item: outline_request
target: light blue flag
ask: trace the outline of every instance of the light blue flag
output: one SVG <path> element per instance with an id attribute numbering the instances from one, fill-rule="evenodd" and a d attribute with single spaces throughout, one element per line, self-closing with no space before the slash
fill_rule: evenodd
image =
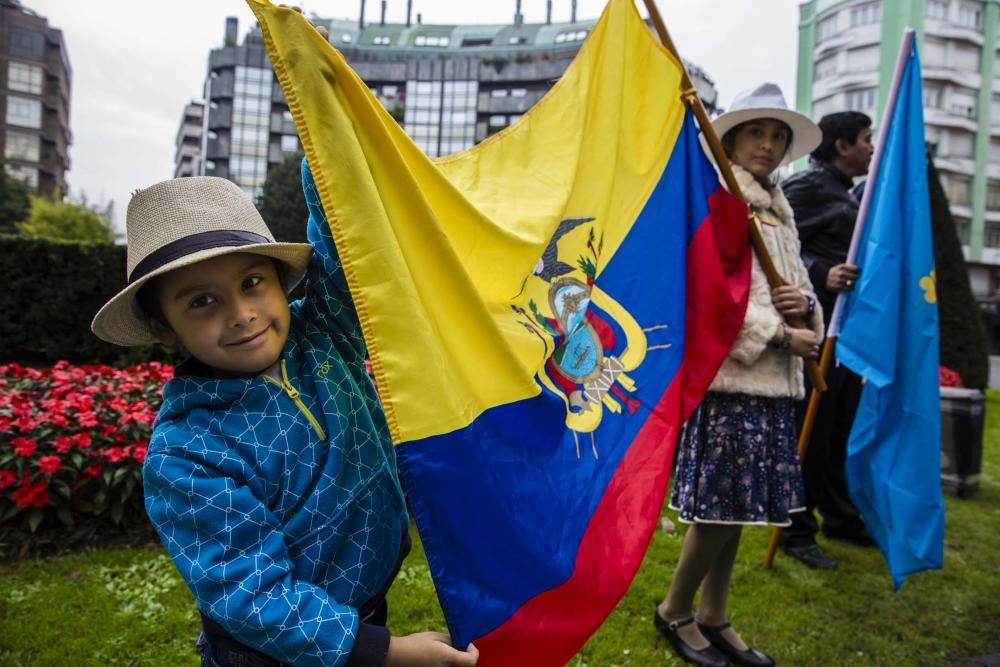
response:
<path id="1" fill-rule="evenodd" d="M 855 262 L 862 270 L 855 292 L 846 292 L 835 354 L 841 362 L 866 380 L 848 445 L 846 475 L 851 497 L 885 557 L 897 590 L 907 574 L 943 567 L 944 510 L 940 479 L 939 337 L 922 106 L 921 70 L 915 42 L 910 38 L 896 97 L 890 103 L 881 156 L 876 159 L 868 185 L 870 201 L 862 210 L 861 229 Z"/>

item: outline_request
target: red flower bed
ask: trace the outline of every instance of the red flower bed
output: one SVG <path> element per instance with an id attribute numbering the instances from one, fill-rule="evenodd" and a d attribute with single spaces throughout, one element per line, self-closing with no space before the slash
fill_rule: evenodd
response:
<path id="1" fill-rule="evenodd" d="M 963 382 L 961 376 L 956 371 L 944 366 L 939 366 L 939 385 L 943 387 L 963 388 Z"/>
<path id="2" fill-rule="evenodd" d="M 0 365 L 0 521 L 23 520 L 32 531 L 48 518 L 56 518 L 71 526 L 74 514 L 107 515 L 117 524 L 128 516 L 142 513 L 141 470 L 164 382 L 173 376 L 173 367 L 155 362 L 124 369 L 101 366 L 73 366 L 61 361 L 50 369 L 31 369 L 16 364 Z"/>

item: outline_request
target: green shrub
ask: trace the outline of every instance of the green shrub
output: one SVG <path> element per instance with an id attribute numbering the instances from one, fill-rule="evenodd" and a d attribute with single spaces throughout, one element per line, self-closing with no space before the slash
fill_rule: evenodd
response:
<path id="1" fill-rule="evenodd" d="M 98 309 L 112 296 L 124 287 L 125 247 L 113 244 L 68 242 L 0 234 L 0 273 L 5 279 L 5 289 L 0 292 L 0 312 L 5 314 L 0 320 L 0 363 L 12 361 L 47 365 L 63 359 L 78 363 L 110 363 L 124 365 L 150 359 L 164 360 L 169 358 L 165 351 L 149 347 L 128 349 L 102 342 L 90 331 L 90 324 Z"/>

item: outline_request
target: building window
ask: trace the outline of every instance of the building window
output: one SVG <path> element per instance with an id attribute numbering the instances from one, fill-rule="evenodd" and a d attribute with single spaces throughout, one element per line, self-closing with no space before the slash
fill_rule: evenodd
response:
<path id="1" fill-rule="evenodd" d="M 848 110 L 857 111 L 867 111 L 875 109 L 876 92 L 876 88 L 867 88 L 848 92 L 846 98 L 846 105 Z"/>
<path id="2" fill-rule="evenodd" d="M 925 108 L 934 109 L 941 109 L 943 100 L 943 88 L 940 86 L 927 85 L 924 89 L 923 94 L 923 103 Z"/>
<path id="3" fill-rule="evenodd" d="M 4 166 L 8 174 L 16 179 L 21 181 L 27 185 L 31 190 L 38 190 L 39 171 L 37 168 L 20 165 L 12 165 L 8 164 Z"/>
<path id="4" fill-rule="evenodd" d="M 880 2 L 871 2 L 851 8 L 850 13 L 850 23 L 851 27 L 856 27 L 878 23 L 881 19 L 881 6 Z"/>
<path id="5" fill-rule="evenodd" d="M 973 133 L 954 129 L 949 132 L 948 139 L 948 156 L 960 158 L 972 158 L 974 154 L 974 137 Z"/>
<path id="6" fill-rule="evenodd" d="M 40 139 L 38 135 L 30 134 L 8 130 L 6 134 L 5 153 L 5 158 L 34 162 L 38 162 L 40 158 Z"/>
<path id="7" fill-rule="evenodd" d="M 986 208 L 990 210 L 1000 210 L 1000 182 L 996 181 L 989 181 L 987 185 Z"/>
<path id="8" fill-rule="evenodd" d="M 6 120 L 7 124 L 21 126 L 36 129 L 41 129 L 41 116 L 42 108 L 40 100 L 24 98 L 18 96 L 10 95 L 7 100 L 7 107 Z"/>
<path id="9" fill-rule="evenodd" d="M 38 95 L 42 94 L 43 72 L 41 66 L 33 65 L 10 61 L 8 71 L 8 88 L 12 90 L 34 94 Z"/>
<path id="10" fill-rule="evenodd" d="M 984 228 L 984 246 L 992 248 L 1000 248 L 1000 226 L 993 222 L 987 221 Z"/>
<path id="11" fill-rule="evenodd" d="M 522 36 L 513 36 L 509 38 L 508 43 L 512 45 L 526 44 L 526 38 Z"/>
<path id="12" fill-rule="evenodd" d="M 958 19 L 958 25 L 976 30 L 981 30 L 982 26 L 982 11 L 981 6 L 964 2 L 959 6 Z"/>
<path id="13" fill-rule="evenodd" d="M 414 45 L 420 47 L 447 47 L 450 42 L 450 37 L 442 35 L 417 35 L 414 41 Z"/>
<path id="14" fill-rule="evenodd" d="M 384 85 L 382 88 L 382 95 L 386 97 L 396 97 L 398 94 L 398 85 Z"/>
<path id="15" fill-rule="evenodd" d="M 388 45 L 392 42 L 389 36 L 381 35 L 383 36 L 375 36 L 373 39 L 373 44 L 376 45 L 382 45 L 380 46 Z"/>
<path id="16" fill-rule="evenodd" d="M 43 60 L 45 55 L 45 38 L 43 34 L 37 31 L 12 26 L 8 28 L 8 53 L 13 56 L 33 60 Z"/>
<path id="17" fill-rule="evenodd" d="M 508 96 L 508 89 L 494 89 L 490 91 L 490 96 L 494 98 L 502 98 Z"/>
<path id="18" fill-rule="evenodd" d="M 353 40 L 353 36 L 349 33 L 343 33 L 341 39 L 343 43 L 351 43 Z"/>
<path id="19" fill-rule="evenodd" d="M 297 136 L 291 135 L 281 135 L 281 151 L 288 153 L 293 153 L 298 151 L 299 145 Z"/>
<path id="20" fill-rule="evenodd" d="M 574 31 L 565 31 L 558 34 L 555 39 L 555 43 L 574 42 L 585 40 L 588 34 L 588 30 L 578 30 Z"/>
<path id="21" fill-rule="evenodd" d="M 815 80 L 818 81 L 837 76 L 838 70 L 837 55 L 817 62 Z"/>
<path id="22" fill-rule="evenodd" d="M 527 94 L 527 89 L 523 88 L 513 88 L 510 93 L 512 97 L 525 97 Z"/>
<path id="23" fill-rule="evenodd" d="M 835 14 L 820 21 L 817 25 L 817 42 L 823 42 L 836 34 L 837 30 L 837 15 Z"/>
<path id="24" fill-rule="evenodd" d="M 954 176 L 948 176 L 945 180 L 944 186 L 949 202 L 954 205 L 968 206 L 970 202 L 970 193 L 971 179 L 966 177 Z"/>
<path id="25" fill-rule="evenodd" d="M 965 91 L 953 89 L 949 97 L 948 104 L 948 111 L 953 114 L 965 118 L 972 119 L 976 119 L 976 98 L 975 94 L 967 89 Z"/>
<path id="26" fill-rule="evenodd" d="M 235 71 L 234 91 L 229 168 L 229 176 L 252 197 L 257 197 L 266 178 L 268 145 L 270 130 L 272 71 L 264 68 L 236 66 Z"/>
<path id="27" fill-rule="evenodd" d="M 404 117 L 404 129 L 425 153 L 433 157 L 457 152 L 473 145 L 475 137 L 476 106 L 478 98 L 478 82 L 473 80 L 428 81 L 411 81 L 407 82 L 405 94 L 406 106 Z"/>
<path id="28" fill-rule="evenodd" d="M 949 5 L 948 0 L 927 0 L 926 7 L 927 18 L 944 21 L 948 19 L 948 11 Z"/>

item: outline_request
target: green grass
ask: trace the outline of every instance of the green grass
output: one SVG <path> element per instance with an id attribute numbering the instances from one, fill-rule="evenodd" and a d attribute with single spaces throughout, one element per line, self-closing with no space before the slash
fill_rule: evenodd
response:
<path id="1" fill-rule="evenodd" d="M 835 572 L 812 571 L 779 555 L 771 572 L 760 567 L 769 533 L 768 529 L 746 529 L 734 576 L 731 598 L 731 619 L 747 640 L 770 653 L 783 665 L 948 665 L 960 659 L 1000 650 L 1000 434 L 1000 393 L 990 393 L 980 494 L 965 501 L 946 495 L 947 520 L 944 570 L 911 576 L 900 592 L 894 593 L 880 553 L 835 543 L 823 543 L 841 565 Z M 122 665 L 191 666 L 199 664 L 193 648 L 197 624 L 193 601 L 160 548 L 95 550 L 66 557 L 24 562 L 0 572 L 0 665 Z M 651 612 L 664 593 L 681 544 L 681 535 L 657 532 L 631 589 L 608 620 L 570 664 L 580 667 L 680 665 L 651 625 Z M 390 629 L 397 634 L 444 627 L 422 550 L 418 542 L 390 593 Z"/>

